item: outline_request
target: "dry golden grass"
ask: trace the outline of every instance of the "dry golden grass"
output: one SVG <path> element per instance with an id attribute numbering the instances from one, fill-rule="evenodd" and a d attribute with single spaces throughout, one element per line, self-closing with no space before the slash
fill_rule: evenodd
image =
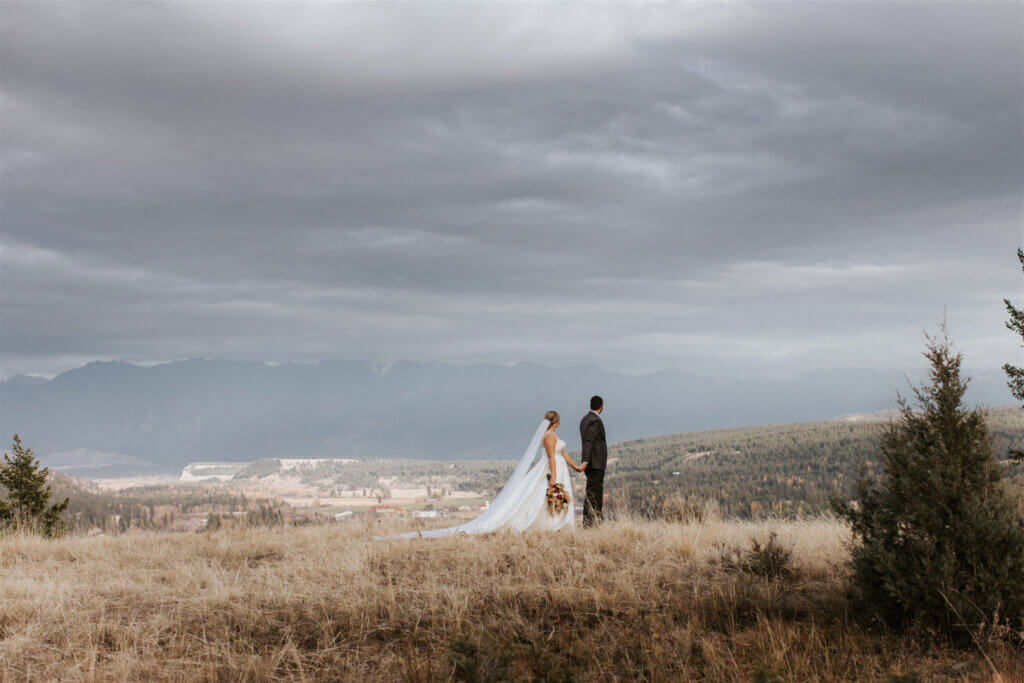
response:
<path id="1" fill-rule="evenodd" d="M 214 533 L 167 535 L 140 533 L 120 537 L 49 539 L 17 535 L 0 538 L 0 680 L 210 679 L 483 680 L 521 679 L 774 680 L 869 680 L 911 674 L 935 680 L 992 680 L 994 667 L 1005 680 L 1024 680 L 1024 656 L 999 640 L 983 644 L 992 664 L 978 651 L 966 652 L 908 635 L 886 634 L 861 625 L 848 611 L 842 570 L 847 532 L 833 520 L 747 523 L 713 520 L 688 524 L 620 521 L 574 534 L 498 535 L 428 541 L 372 541 L 381 528 L 354 525 L 301 528 L 226 529 Z M 721 558 L 774 530 L 793 555 L 796 580 L 768 579 L 748 574 Z"/>

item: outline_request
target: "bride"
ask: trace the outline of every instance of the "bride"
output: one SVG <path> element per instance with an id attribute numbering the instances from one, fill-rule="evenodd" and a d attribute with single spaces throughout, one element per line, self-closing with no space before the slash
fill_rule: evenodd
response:
<path id="1" fill-rule="evenodd" d="M 508 481 L 487 509 L 471 521 L 454 527 L 398 534 L 398 538 L 434 538 L 462 534 L 480 534 L 505 529 L 520 532 L 529 529 L 575 529 L 572 489 L 569 470 L 584 471 L 584 467 L 575 465 L 566 451 L 566 443 L 557 437 L 556 430 L 560 423 L 559 413 L 548 411 Z M 534 460 L 542 443 L 546 457 Z"/>

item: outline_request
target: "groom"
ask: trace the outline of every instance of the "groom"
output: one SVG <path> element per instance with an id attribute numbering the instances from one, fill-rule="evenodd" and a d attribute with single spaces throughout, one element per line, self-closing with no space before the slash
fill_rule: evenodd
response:
<path id="1" fill-rule="evenodd" d="M 583 524 L 588 527 L 592 526 L 602 519 L 603 499 L 603 482 L 607 459 L 607 447 L 605 431 L 600 415 L 603 410 L 603 399 L 595 394 L 590 401 L 590 411 L 581 419 L 580 428 L 582 446 L 581 459 L 585 466 L 586 486 Z"/>

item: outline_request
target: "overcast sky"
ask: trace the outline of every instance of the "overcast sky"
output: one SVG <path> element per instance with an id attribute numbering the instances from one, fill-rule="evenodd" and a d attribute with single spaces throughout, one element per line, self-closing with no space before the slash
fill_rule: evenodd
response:
<path id="1" fill-rule="evenodd" d="M 992 368 L 1022 355 L 1004 324 L 1003 296 L 1024 298 L 1024 282 L 1013 250 L 1024 240 L 1024 93 L 1021 3 L 884 3 L 577 5 L 241 3 L 4 2 L 0 6 L 0 298 L 0 374 L 55 373 L 97 358 L 152 362 L 193 357 L 308 361 L 329 358 L 582 363 L 629 371 L 676 367 L 702 373 L 780 374 L 831 366 L 917 368 L 923 336 L 947 312 L 952 335 L 974 368 Z"/>

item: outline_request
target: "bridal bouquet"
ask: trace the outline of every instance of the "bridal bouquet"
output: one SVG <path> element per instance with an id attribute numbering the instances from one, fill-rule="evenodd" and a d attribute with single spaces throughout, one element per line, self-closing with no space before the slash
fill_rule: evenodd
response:
<path id="1" fill-rule="evenodd" d="M 569 503 L 569 498 L 562 484 L 556 483 L 548 486 L 546 491 L 547 507 L 548 512 L 553 516 L 559 515 L 565 510 Z"/>

